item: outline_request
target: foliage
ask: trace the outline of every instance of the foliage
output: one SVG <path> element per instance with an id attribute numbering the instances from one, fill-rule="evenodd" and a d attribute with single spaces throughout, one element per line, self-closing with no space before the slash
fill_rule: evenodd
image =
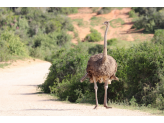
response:
<path id="1" fill-rule="evenodd" d="M 98 16 L 100 14 L 106 14 L 110 12 L 112 12 L 110 11 L 114 8 L 110 7 L 102 7 L 102 9 L 97 12 Z"/>
<path id="2" fill-rule="evenodd" d="M 135 100 L 134 95 L 130 101 L 129 101 L 132 106 L 137 106 L 136 99 Z"/>
<path id="3" fill-rule="evenodd" d="M 164 89 L 164 76 L 163 78 L 164 72 L 164 66 L 163 62 L 164 58 L 164 52 L 162 44 L 154 44 L 145 42 L 140 44 L 139 44 L 128 49 L 123 48 L 115 49 L 108 49 L 108 53 L 114 58 L 116 59 L 118 65 L 118 69 L 116 75 L 119 79 L 119 82 L 113 80 L 112 83 L 108 88 L 108 99 L 119 102 L 126 100 L 128 100 L 131 105 L 136 106 L 142 106 L 142 105 L 154 107 L 162 108 L 163 103 L 163 99 Z M 82 83 L 79 82 L 80 79 L 85 73 L 87 62 L 90 56 L 96 53 L 101 53 L 104 49 L 98 45 L 89 46 L 84 43 L 76 46 L 72 49 L 66 51 L 65 49 L 59 50 L 57 54 L 52 58 L 52 65 L 50 69 L 50 72 L 46 80 L 40 87 L 46 92 L 50 92 L 50 91 L 58 96 L 63 100 L 67 99 L 73 102 L 94 102 L 94 84 L 89 84 L 89 80 L 87 79 Z M 98 96 L 99 103 L 103 103 L 104 93 L 104 89 L 103 84 L 98 84 L 99 91 Z M 91 100 L 86 100 L 88 96 Z"/>
<path id="4" fill-rule="evenodd" d="M 61 33 L 55 32 L 51 33 L 47 35 L 45 34 L 39 34 L 33 37 L 33 41 L 31 47 L 30 53 L 31 56 L 43 59 L 50 60 L 51 58 L 52 53 L 53 53 L 59 49 L 60 49 L 60 47 L 66 46 L 71 40 L 71 38 L 73 38 L 64 31 L 59 32 Z"/>
<path id="5" fill-rule="evenodd" d="M 15 43 L 15 41 L 21 42 L 24 46 L 19 46 L 19 48 L 16 48 L 17 43 L 14 47 L 11 48 L 12 45 L 9 46 L 10 50 L 8 50 L 7 46 L 6 48 L 7 42 L 6 40 L 1 40 L 1 44 L 3 44 L 3 48 L 1 48 L 1 57 L 1 61 L 8 60 L 14 55 L 18 55 L 20 51 L 17 51 L 18 49 L 21 50 L 25 49 L 29 53 L 25 53 L 30 56 L 47 60 L 50 60 L 51 58 L 50 56 L 57 50 L 66 45 L 69 47 L 69 43 L 68 43 L 71 39 L 72 37 L 67 34 L 67 31 L 74 31 L 74 28 L 72 24 L 72 20 L 68 17 L 65 15 L 60 15 L 67 12 L 67 10 L 71 10 L 68 12 L 73 12 L 73 13 L 78 9 L 76 8 L 71 8 L 67 7 L 63 8 L 57 7 L 57 10 L 53 8 L 43 7 L 15 7 L 7 8 L 3 7 L 5 8 L 0 8 L 0 33 L 9 32 L 11 31 L 15 37 L 11 40 L 10 41 Z M 26 51 L 21 51 L 22 55 Z M 54 11 L 49 11 L 50 9 Z M 11 49 L 12 49 L 12 53 L 11 54 Z M 16 51 L 14 51 L 15 48 Z"/>
<path id="6" fill-rule="evenodd" d="M 50 20 L 46 25 L 46 29 L 45 27 L 46 33 L 50 33 L 56 31 L 58 32 L 62 30 L 61 29 L 62 23 L 61 25 L 60 21 L 54 21 Z"/>
<path id="7" fill-rule="evenodd" d="M 97 12 L 100 7 L 91 7 L 92 11 L 92 13 L 93 13 Z"/>
<path id="8" fill-rule="evenodd" d="M 57 53 L 52 56 L 52 65 L 50 69 L 51 72 L 49 74 L 46 81 L 45 82 L 42 86 L 45 92 L 49 92 L 50 91 L 49 88 L 50 85 L 52 86 L 54 82 L 57 84 L 57 80 L 56 79 L 58 78 L 60 83 L 64 78 L 68 79 L 66 80 L 71 79 L 71 75 L 74 75 L 77 71 L 81 71 L 80 70 L 84 72 L 85 66 L 85 65 L 87 62 L 86 58 L 88 58 L 88 55 L 85 53 L 88 52 L 79 47 L 87 48 L 88 46 L 80 44 L 83 46 L 77 46 L 73 48 L 75 49 L 61 49 L 56 52 Z M 49 83 L 50 83 L 52 84 L 48 84 Z"/>
<path id="9" fill-rule="evenodd" d="M 92 28 L 91 28 L 90 32 L 92 32 L 86 36 L 84 40 L 86 40 L 90 42 L 94 42 L 102 40 L 101 33 L 100 33 L 96 30 Z"/>
<path id="10" fill-rule="evenodd" d="M 53 12 L 55 14 L 68 14 L 66 15 L 76 13 L 78 12 L 78 8 L 76 7 L 50 7 L 48 11 L 49 12 Z"/>
<path id="11" fill-rule="evenodd" d="M 113 39 L 107 40 L 107 45 L 112 45 L 117 43 L 117 39 L 115 38 L 111 38 Z"/>
<path id="12" fill-rule="evenodd" d="M 157 29 L 159 30 L 155 30 L 155 32 L 154 36 L 152 40 L 153 43 L 158 44 L 164 45 L 164 30 L 162 29 Z"/>
<path id="13" fill-rule="evenodd" d="M 134 22 L 133 28 L 135 28 L 139 29 L 144 28 L 144 31 L 150 33 L 154 33 L 156 29 L 160 29 L 164 28 L 164 24 L 163 21 L 164 23 L 163 12 L 163 8 L 161 7 L 132 7 L 133 10 L 137 13 L 139 13 L 139 18 L 136 20 Z"/>
<path id="14" fill-rule="evenodd" d="M 93 55 L 98 53 L 102 53 L 103 51 L 103 45 L 100 45 L 98 44 L 93 47 L 91 47 L 88 49 L 88 53 Z"/>
<path id="15" fill-rule="evenodd" d="M 106 14 L 111 12 L 112 10 L 117 9 L 122 9 L 122 7 L 102 7 L 97 13 L 97 15 L 102 14 Z"/>
<path id="16" fill-rule="evenodd" d="M 21 42 L 19 37 L 13 34 L 15 33 L 6 31 L 3 33 L 1 33 L 1 39 L 0 37 L 1 44 L 0 42 L 2 48 L 3 47 L 7 47 L 8 50 L 11 55 L 22 55 L 26 56 L 27 54 L 27 52 L 24 44 Z"/>
<path id="17" fill-rule="evenodd" d="M 137 16 L 134 10 L 131 10 L 129 13 L 129 17 L 133 18 Z"/>

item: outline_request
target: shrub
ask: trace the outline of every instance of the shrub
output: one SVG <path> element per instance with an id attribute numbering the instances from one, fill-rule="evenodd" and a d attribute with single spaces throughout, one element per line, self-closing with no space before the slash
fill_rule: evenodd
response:
<path id="1" fill-rule="evenodd" d="M 52 20 L 48 22 L 46 26 L 46 33 L 50 33 L 54 31 L 58 31 L 57 32 L 61 31 L 62 23 L 61 25 L 60 21 L 52 21 Z"/>
<path id="2" fill-rule="evenodd" d="M 50 7 L 48 10 L 48 12 L 52 12 L 56 14 L 68 14 L 66 15 L 76 13 L 78 12 L 78 8 L 76 7 Z"/>
<path id="3" fill-rule="evenodd" d="M 13 34 L 15 33 L 12 32 L 5 32 L 1 34 L 1 36 L 0 40 L 4 42 L 4 44 L 3 42 L 4 47 L 8 47 L 8 51 L 9 51 L 11 55 L 19 55 L 26 56 L 27 54 L 26 48 L 24 44 L 21 42 L 19 37 Z"/>
<path id="4" fill-rule="evenodd" d="M 98 45 L 98 44 L 94 46 L 89 48 L 88 51 L 88 53 L 93 55 L 97 53 L 102 53 L 103 51 L 103 45 Z"/>
<path id="5" fill-rule="evenodd" d="M 72 38 L 71 36 L 66 33 L 66 32 L 63 31 L 60 33 L 59 34 L 57 37 L 57 45 L 59 46 L 63 46 L 66 42 L 70 42 Z"/>
<path id="6" fill-rule="evenodd" d="M 21 19 L 21 17 L 18 21 L 18 25 L 17 26 L 21 29 L 28 29 L 29 28 L 28 21 L 24 18 Z"/>
<path id="7" fill-rule="evenodd" d="M 92 13 L 94 13 L 98 11 L 99 7 L 91 7 L 92 11 Z"/>
<path id="8" fill-rule="evenodd" d="M 129 17 L 133 17 L 132 18 L 136 17 L 136 14 L 134 10 L 131 10 L 129 13 Z"/>
<path id="9" fill-rule="evenodd" d="M 30 12 L 30 8 L 28 7 L 22 7 L 20 12 L 22 15 L 26 15 Z"/>
<path id="10" fill-rule="evenodd" d="M 90 42 L 94 42 L 102 40 L 101 33 L 100 33 L 96 30 L 95 29 L 91 29 L 91 33 L 86 36 L 84 40 L 86 40 Z"/>
<path id="11" fill-rule="evenodd" d="M 162 29 L 164 27 L 163 18 L 163 12 L 161 11 L 162 7 L 134 7 L 133 9 L 134 11 L 139 13 L 139 17 L 138 19 L 134 21 L 134 23 L 133 27 L 139 29 L 144 28 L 144 31 L 150 33 L 155 33 L 153 32 L 157 29 Z"/>
<path id="12" fill-rule="evenodd" d="M 68 17 L 65 15 L 61 15 L 61 13 L 74 13 L 78 9 L 76 8 L 68 8 L 70 7 L 63 8 L 57 7 L 59 11 L 53 10 L 57 12 L 58 13 L 53 12 L 49 12 L 48 13 L 47 8 L 29 7 L 18 7 L 14 8 L 12 7 L 10 8 L 0 8 L 0 33 L 4 34 L 4 32 L 14 32 L 12 38 L 10 38 L 8 42 L 6 40 L 2 40 L 2 37 L 1 40 L 1 51 L 3 51 L 1 54 L 1 61 L 9 59 L 13 56 L 18 55 L 22 49 L 21 48 L 23 47 L 28 49 L 30 56 L 48 60 L 51 60 L 51 55 L 55 53 L 55 51 L 56 51 L 63 47 L 69 47 L 70 45 L 70 41 L 72 37 L 67 34 L 67 31 L 74 31 L 74 28 L 72 24 L 72 20 Z M 8 47 L 7 48 L 9 41 L 10 43 L 14 42 L 13 44 Z M 22 51 L 20 56 L 23 56 L 24 51 Z M 15 46 L 19 44 L 19 48 Z M 24 46 L 20 45 L 22 43 Z M 28 54 L 26 50 L 26 54 Z"/>
<path id="13" fill-rule="evenodd" d="M 7 47 L 7 45 L 5 41 L 0 40 L 0 62 L 6 61 L 10 59 L 11 55 Z"/>
<path id="14" fill-rule="evenodd" d="M 97 12 L 98 16 L 100 14 L 106 14 L 110 12 L 112 12 L 110 11 L 114 9 L 111 7 L 102 7 L 102 9 Z"/>
<path id="15" fill-rule="evenodd" d="M 107 40 L 107 45 L 112 45 L 117 43 L 117 39 L 115 38 L 111 38 L 113 39 Z"/>
<path id="16" fill-rule="evenodd" d="M 123 101 L 128 99 L 132 106 L 142 105 L 147 105 L 151 104 L 151 107 L 155 107 L 159 106 L 161 108 L 162 103 L 159 103 L 159 100 L 162 100 L 163 96 L 163 88 L 163 82 L 164 78 L 163 76 L 164 72 L 163 67 L 164 51 L 162 45 L 154 45 L 145 42 L 138 45 L 132 47 L 128 49 L 123 48 L 119 49 L 108 50 L 108 54 L 109 54 L 116 59 L 118 67 L 116 75 L 120 81 L 112 81 L 112 85 L 109 85 L 108 92 L 108 99 L 115 101 Z M 42 85 L 42 89 L 46 92 L 51 92 L 56 94 L 63 100 L 67 99 L 73 102 L 77 102 L 92 101 L 90 100 L 86 100 L 86 97 L 90 97 L 90 99 L 94 100 L 94 91 L 93 84 L 89 84 L 89 81 L 86 79 L 83 83 L 79 83 L 80 78 L 85 74 L 86 65 L 88 60 L 90 56 L 88 53 L 94 54 L 94 49 L 96 54 L 102 52 L 102 50 L 99 51 L 98 45 L 96 46 L 88 47 L 84 44 L 80 44 L 71 49 L 67 51 L 63 49 L 58 52 L 53 58 L 52 63 L 49 74 L 46 80 Z M 99 90 L 98 97 L 99 103 L 103 103 L 104 93 L 104 89 L 103 84 L 98 84 Z"/>
<path id="17" fill-rule="evenodd" d="M 159 30 L 155 30 L 155 32 L 154 36 L 152 40 L 153 43 L 158 44 L 164 45 L 164 30 L 162 29 L 157 29 Z"/>
<path id="18" fill-rule="evenodd" d="M 72 20 L 68 17 L 64 15 L 58 15 L 55 17 L 55 21 L 59 21 L 60 22 L 62 26 L 61 29 L 72 31 L 74 30 L 74 26 L 72 24 Z"/>
<path id="19" fill-rule="evenodd" d="M 103 10 L 99 10 L 97 13 L 97 15 L 104 14 L 104 11 Z"/>
<path id="20" fill-rule="evenodd" d="M 55 81 L 55 85 L 57 84 L 57 80 L 56 79 L 58 78 L 60 82 L 65 79 L 69 79 L 77 72 L 81 70 L 84 72 L 85 66 L 86 63 L 88 58 L 88 54 L 85 53 L 88 51 L 83 51 L 80 47 L 80 46 L 76 46 L 78 47 L 74 47 L 74 49 L 67 50 L 65 49 L 61 49 L 56 52 L 57 53 L 52 56 L 52 65 L 50 69 L 51 71 L 48 76 L 46 81 L 45 82 L 42 86 L 44 91 L 46 92 L 50 92 L 49 86 L 52 86 L 54 83 Z M 77 81 L 80 79 L 79 77 Z M 83 46 L 82 46 L 84 48 L 84 44 Z M 86 46 L 85 48 L 87 48 Z"/>

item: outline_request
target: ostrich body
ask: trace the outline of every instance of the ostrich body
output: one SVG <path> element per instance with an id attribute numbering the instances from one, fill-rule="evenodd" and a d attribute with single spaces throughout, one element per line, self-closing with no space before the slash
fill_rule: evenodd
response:
<path id="1" fill-rule="evenodd" d="M 119 80 L 115 75 L 115 74 L 117 70 L 117 64 L 114 58 L 108 55 L 107 54 L 107 44 L 106 37 L 109 26 L 110 25 L 108 21 L 105 21 L 104 24 L 106 27 L 104 38 L 104 48 L 103 53 L 98 54 L 91 56 L 88 62 L 86 70 L 87 72 L 81 79 L 80 81 L 82 82 L 87 77 L 89 77 L 91 83 L 94 83 L 95 95 L 96 101 L 96 105 L 94 109 L 96 109 L 98 105 L 97 92 L 98 88 L 97 86 L 97 82 L 102 83 L 102 82 L 106 83 L 104 85 L 105 92 L 104 99 L 104 107 L 108 108 L 112 108 L 107 106 L 107 94 L 108 84 L 111 84 L 111 81 L 114 80 Z"/>

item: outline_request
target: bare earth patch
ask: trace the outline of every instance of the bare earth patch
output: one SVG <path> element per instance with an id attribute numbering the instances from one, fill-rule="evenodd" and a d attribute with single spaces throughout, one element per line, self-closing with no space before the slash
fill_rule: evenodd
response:
<path id="1" fill-rule="evenodd" d="M 110 25 L 109 31 L 107 35 L 107 39 L 116 38 L 121 39 L 119 40 L 133 41 L 138 40 L 145 41 L 149 41 L 153 36 L 153 34 L 143 34 L 142 36 L 142 29 L 140 32 L 130 28 L 133 26 L 132 20 L 133 19 L 129 17 L 128 12 L 132 11 L 131 10 L 131 8 L 124 8 L 120 10 L 112 10 L 110 13 L 106 14 L 97 15 L 96 13 L 91 13 L 91 9 L 87 7 L 86 7 L 79 9 L 79 13 L 75 14 L 67 15 L 72 19 L 83 19 L 83 20 L 88 22 L 89 23 L 88 27 L 78 27 L 75 23 L 74 26 L 76 28 L 79 33 L 79 37 L 81 41 L 84 39 L 86 35 L 90 33 L 90 29 L 91 25 L 90 26 L 91 21 L 90 19 L 95 16 L 96 17 L 100 17 L 105 18 L 105 22 L 106 21 L 112 21 L 110 20 L 121 18 L 124 22 L 124 24 L 119 27 L 115 28 L 112 28 Z M 101 29 L 102 25 L 103 24 L 101 24 L 104 20 L 98 24 L 98 25 L 91 27 L 97 30 L 102 34 L 103 37 L 105 30 L 106 29 Z M 77 44 L 77 39 L 73 39 L 72 42 Z M 102 44 L 103 46 L 103 40 L 95 43 Z"/>
<path id="2" fill-rule="evenodd" d="M 44 81 L 49 71 L 50 63 L 45 61 L 30 59 L 32 60 L 19 60 L 8 67 L 10 68 L 0 69 L 0 116 L 152 116 L 151 114 L 143 112 L 138 111 L 134 111 L 123 109 L 111 108 L 113 109 L 104 109 L 106 108 L 100 106 L 98 110 L 94 110 L 94 105 L 90 105 L 76 104 L 62 102 L 46 94 L 40 94 L 40 93 L 37 89 L 37 85 L 42 84 Z"/>

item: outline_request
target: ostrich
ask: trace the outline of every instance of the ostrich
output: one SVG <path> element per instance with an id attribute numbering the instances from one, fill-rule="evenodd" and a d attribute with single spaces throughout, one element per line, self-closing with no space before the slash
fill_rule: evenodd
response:
<path id="1" fill-rule="evenodd" d="M 86 70 L 87 72 L 81 79 L 80 81 L 82 82 L 87 78 L 85 77 L 89 77 L 90 83 L 94 83 L 95 95 L 96 103 L 96 107 L 95 105 L 94 109 L 97 109 L 98 106 L 97 91 L 98 90 L 97 81 L 100 83 L 104 82 L 105 95 L 104 96 L 104 107 L 108 108 L 112 108 L 107 106 L 107 94 L 108 84 L 112 84 L 111 83 L 112 80 L 116 80 L 119 81 L 119 79 L 115 76 L 117 69 L 117 64 L 114 58 L 108 55 L 107 54 L 107 42 L 106 37 L 108 29 L 110 25 L 111 24 L 107 21 L 106 21 L 102 24 L 106 25 L 106 28 L 104 38 L 104 48 L 103 53 L 98 54 L 91 56 L 88 62 Z"/>

